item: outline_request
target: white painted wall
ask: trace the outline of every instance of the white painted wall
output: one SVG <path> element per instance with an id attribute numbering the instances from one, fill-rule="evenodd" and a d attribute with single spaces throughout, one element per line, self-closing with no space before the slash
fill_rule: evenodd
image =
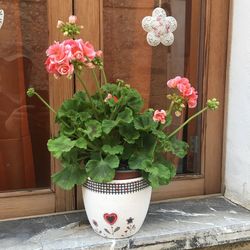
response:
<path id="1" fill-rule="evenodd" d="M 225 152 L 225 196 L 233 201 L 242 205 L 250 209 L 250 0 L 234 0 L 232 7 L 232 17 L 231 54 L 230 52 L 228 78 L 229 82 L 228 100 L 227 121 L 226 120 L 227 128 L 225 141 L 226 145 Z"/>

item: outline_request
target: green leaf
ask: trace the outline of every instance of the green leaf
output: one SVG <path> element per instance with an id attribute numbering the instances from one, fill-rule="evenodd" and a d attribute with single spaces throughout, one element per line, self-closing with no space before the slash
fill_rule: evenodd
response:
<path id="1" fill-rule="evenodd" d="M 72 141 L 67 137 L 63 135 L 55 139 L 49 139 L 47 145 L 48 146 L 48 150 L 52 153 L 55 158 L 60 158 L 63 152 L 68 152 L 74 147 L 75 143 L 75 141 Z"/>
<path id="2" fill-rule="evenodd" d="M 117 122 L 122 123 L 128 123 L 132 122 L 133 118 L 133 113 L 131 109 L 126 107 L 124 111 L 120 112 L 117 117 Z"/>
<path id="3" fill-rule="evenodd" d="M 143 105 L 143 101 L 141 96 L 136 89 L 127 87 L 125 87 L 121 89 L 121 95 L 123 98 L 126 97 L 126 105 L 128 106 L 137 113 L 138 112 L 142 109 Z"/>
<path id="4" fill-rule="evenodd" d="M 176 177 L 176 169 L 174 165 L 171 165 L 171 167 L 169 167 L 171 178 L 172 179 L 175 175 Z"/>
<path id="5" fill-rule="evenodd" d="M 156 162 L 153 164 L 153 168 L 157 169 L 158 171 L 157 175 L 161 178 L 164 179 L 169 179 L 167 180 L 171 179 L 171 173 L 168 167 L 160 163 Z"/>
<path id="6" fill-rule="evenodd" d="M 86 170 L 89 176 L 93 181 L 100 182 L 100 183 L 112 181 L 115 175 L 115 169 L 118 168 L 119 164 L 119 158 L 116 156 L 112 155 L 108 155 L 105 159 L 97 160 L 89 160 L 86 165 Z"/>
<path id="7" fill-rule="evenodd" d="M 102 130 L 101 123 L 95 120 L 91 120 L 85 123 L 86 128 L 87 129 L 83 131 L 88 135 L 88 136 L 91 141 L 95 140 L 95 138 L 97 138 L 101 136 L 102 134 Z"/>
<path id="8" fill-rule="evenodd" d="M 179 140 L 174 137 L 173 137 L 169 140 L 167 140 L 163 142 L 162 143 L 166 152 L 170 152 L 177 156 L 177 157 L 182 158 L 187 154 L 189 145 L 185 142 L 181 140 Z"/>
<path id="9" fill-rule="evenodd" d="M 131 169 L 138 169 L 143 170 L 148 167 L 149 162 L 152 162 L 153 159 L 148 156 L 149 155 L 144 154 L 141 152 L 136 152 L 132 154 L 128 162 L 130 170 Z"/>
<path id="10" fill-rule="evenodd" d="M 143 137 L 143 152 L 149 156 L 153 158 L 154 156 L 155 151 L 156 147 L 157 140 L 155 136 L 152 134 L 145 133 Z"/>
<path id="11" fill-rule="evenodd" d="M 163 131 L 159 130 L 155 130 L 152 132 L 158 139 L 162 139 L 165 140 L 167 137 L 165 133 Z"/>
<path id="12" fill-rule="evenodd" d="M 160 185 L 160 180 L 158 176 L 157 175 L 149 174 L 148 177 L 148 181 L 149 181 L 151 186 L 153 187 L 151 188 L 158 188 Z"/>
<path id="13" fill-rule="evenodd" d="M 87 176 L 85 170 L 75 165 L 70 166 L 72 167 L 68 167 L 64 168 L 60 171 L 52 175 L 52 181 L 62 188 L 68 190 L 72 189 L 75 186 L 73 185 L 78 185 L 82 184 L 87 181 Z"/>
<path id="14" fill-rule="evenodd" d="M 149 173 L 148 175 L 148 179 L 153 188 L 156 188 L 160 186 L 161 185 L 167 184 L 170 182 L 171 178 L 171 173 L 169 168 L 158 162 L 156 162 L 149 166 L 144 170 Z"/>
<path id="15" fill-rule="evenodd" d="M 73 98 L 69 99 L 64 101 L 57 113 L 56 118 L 56 120 L 57 122 L 63 119 L 67 118 L 71 120 L 72 119 L 74 119 L 74 113 L 79 113 L 83 112 L 90 113 L 85 110 L 88 110 L 90 108 L 90 104 L 89 101 L 86 100 L 86 94 L 82 92 L 77 92 L 74 96 Z"/>
<path id="16" fill-rule="evenodd" d="M 77 161 L 78 163 L 79 152 L 79 148 L 75 147 L 74 147 L 68 152 L 63 152 L 61 156 L 60 160 L 62 167 L 66 167 L 71 166 L 71 165 L 76 163 Z"/>
<path id="17" fill-rule="evenodd" d="M 90 112 L 79 112 L 78 115 L 79 113 L 79 118 L 81 122 L 84 122 L 88 120 L 91 116 L 89 113 Z"/>
<path id="18" fill-rule="evenodd" d="M 76 130 L 74 126 L 70 126 L 63 123 L 61 123 L 60 126 L 60 134 L 62 134 L 66 136 L 72 136 L 76 131 Z"/>
<path id="19" fill-rule="evenodd" d="M 134 144 L 125 144 L 124 147 L 123 153 L 121 157 L 122 157 L 123 160 L 128 160 L 135 151 L 136 145 Z"/>
<path id="20" fill-rule="evenodd" d="M 85 138 L 81 137 L 82 138 L 78 138 L 75 142 L 75 146 L 82 149 L 86 149 L 87 147 L 87 140 Z"/>
<path id="21" fill-rule="evenodd" d="M 112 129 L 117 125 L 117 122 L 112 120 L 103 120 L 102 125 L 102 129 L 105 134 L 109 134 Z"/>
<path id="22" fill-rule="evenodd" d="M 149 111 L 142 113 L 142 114 L 135 118 L 134 123 L 135 128 L 138 130 L 146 131 L 150 131 L 155 130 L 158 125 L 158 123 L 154 122 L 152 116 L 153 118 L 153 113 L 150 111 Z"/>
<path id="23" fill-rule="evenodd" d="M 140 133 L 136 130 L 134 128 L 132 124 L 125 125 L 125 124 L 119 127 L 119 132 L 120 134 L 126 142 L 134 144 L 132 143 L 136 142 L 134 141 L 140 137 Z"/>
<path id="24" fill-rule="evenodd" d="M 121 154 L 123 153 L 124 147 L 121 145 L 113 146 L 113 147 L 109 145 L 104 145 L 103 144 L 102 149 L 104 153 L 112 155 Z"/>
<path id="25" fill-rule="evenodd" d="M 119 164 L 119 158 L 117 156 L 109 155 L 103 160 L 109 163 L 110 167 L 114 169 L 118 168 Z"/>
<path id="26" fill-rule="evenodd" d="M 143 101 L 140 95 L 139 94 L 136 96 L 131 96 L 128 101 L 127 104 L 130 108 L 131 108 L 136 112 L 140 112 L 143 106 Z"/>

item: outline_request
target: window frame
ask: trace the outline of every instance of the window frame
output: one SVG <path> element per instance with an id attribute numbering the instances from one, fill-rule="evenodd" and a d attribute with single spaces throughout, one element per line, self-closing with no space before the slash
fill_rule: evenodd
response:
<path id="1" fill-rule="evenodd" d="M 203 52 L 203 77 L 201 80 L 204 86 L 202 95 L 204 104 L 208 98 L 215 97 L 220 101 L 220 108 L 215 112 L 208 112 L 202 115 L 201 130 L 201 174 L 187 175 L 180 175 L 176 176 L 173 182 L 166 186 L 163 186 L 153 192 L 152 197 L 152 201 L 164 200 L 170 198 L 174 198 L 221 193 L 222 164 L 224 115 L 224 105 L 226 78 L 227 56 L 229 16 L 230 0 L 192 0 L 193 10 L 193 17 L 198 10 L 197 6 L 205 5 L 204 36 L 204 41 L 199 41 L 194 36 L 195 43 L 202 42 L 204 47 Z M 79 18 L 79 22 L 87 24 L 83 31 L 83 36 L 90 40 L 95 44 L 93 45 L 103 49 L 103 0 L 75 0 L 75 13 Z M 77 189 L 77 209 L 83 208 L 83 205 L 80 186 Z M 193 46 L 189 49 L 195 51 L 198 46 Z M 191 63 L 197 63 L 194 56 Z M 94 90 L 94 84 L 92 83 L 90 89 Z M 88 16 L 83 14 L 88 12 Z M 100 36 L 96 36 L 99 31 Z M 79 84 L 76 89 L 80 89 Z M 90 77 L 87 81 L 91 82 Z M 193 78 L 192 72 L 189 72 Z"/>
<path id="2" fill-rule="evenodd" d="M 153 202 L 170 198 L 174 198 L 221 193 L 222 163 L 224 116 L 225 104 L 224 106 L 225 94 L 227 57 L 228 33 L 230 0 L 202 0 L 205 5 L 205 28 L 204 51 L 204 70 L 202 82 L 204 87 L 203 94 L 203 103 L 206 99 L 214 96 L 220 100 L 220 107 L 218 111 L 204 113 L 202 119 L 201 175 L 185 175 L 177 176 L 173 182 L 154 191 L 152 197 Z M 71 191 L 64 191 L 52 184 L 50 188 L 0 193 L 0 219 L 2 219 L 58 212 L 83 208 L 81 191 L 81 187 L 79 186 Z M 62 19 L 66 20 L 70 14 L 74 13 L 78 18 L 79 23 L 86 24 L 82 35 L 92 42 L 96 48 L 103 48 L 103 26 L 102 22 L 103 0 L 66 0 L 62 1 L 58 0 L 47 0 L 48 6 L 49 43 L 62 38 L 55 26 L 58 19 Z M 63 100 L 72 96 L 73 92 L 80 88 L 79 82 L 75 84 L 66 79 L 60 79 L 60 88 L 58 88 L 58 82 L 51 76 L 49 80 L 50 103 L 57 109 Z M 60 168 L 59 162 L 51 158 L 51 173 L 57 172 Z M 54 122 L 54 115 L 51 113 L 51 134 L 55 135 L 58 128 Z M 86 75 L 87 79 L 90 84 L 90 91 L 94 91 L 95 88 L 90 76 Z M 200 0 L 191 0 L 195 3 Z"/>

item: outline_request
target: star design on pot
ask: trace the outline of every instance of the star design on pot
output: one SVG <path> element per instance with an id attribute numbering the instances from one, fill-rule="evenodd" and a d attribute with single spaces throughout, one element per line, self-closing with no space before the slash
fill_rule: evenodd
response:
<path id="1" fill-rule="evenodd" d="M 131 218 L 127 219 L 127 224 L 129 224 L 133 223 L 134 218 L 130 217 Z"/>
<path id="2" fill-rule="evenodd" d="M 159 7 L 158 7 L 153 10 L 152 15 L 153 16 L 147 16 L 143 18 L 142 23 L 142 28 L 147 32 L 148 32 L 147 36 L 147 40 L 148 44 L 152 46 L 156 46 L 160 44 L 161 43 L 166 46 L 170 46 L 174 41 L 174 37 L 173 32 L 176 30 L 177 26 L 177 22 L 175 18 L 171 16 L 167 16 L 165 10 Z"/>

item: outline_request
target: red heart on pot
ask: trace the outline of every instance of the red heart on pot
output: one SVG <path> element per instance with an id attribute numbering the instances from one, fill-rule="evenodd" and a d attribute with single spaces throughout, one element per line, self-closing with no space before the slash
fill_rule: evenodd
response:
<path id="1" fill-rule="evenodd" d="M 105 213 L 103 216 L 105 220 L 108 224 L 112 225 L 116 222 L 118 217 L 117 214 L 113 213 L 108 214 L 110 213 Z"/>

